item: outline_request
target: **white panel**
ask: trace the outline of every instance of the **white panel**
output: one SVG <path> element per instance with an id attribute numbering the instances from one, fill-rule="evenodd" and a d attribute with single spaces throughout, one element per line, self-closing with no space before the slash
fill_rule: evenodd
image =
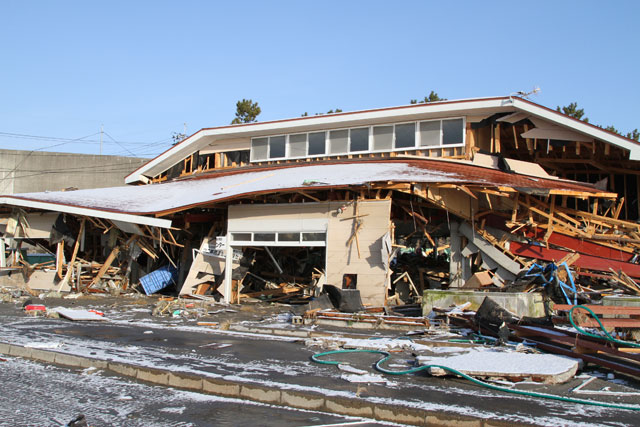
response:
<path id="1" fill-rule="evenodd" d="M 213 154 L 213 153 L 229 151 L 247 150 L 251 149 L 251 138 L 234 138 L 236 139 L 223 140 L 214 142 L 204 149 L 200 150 L 200 155 Z"/>
<path id="2" fill-rule="evenodd" d="M 275 232 L 280 231 L 298 232 L 305 231 L 321 231 L 326 230 L 328 222 L 327 218 L 307 219 L 298 218 L 278 219 L 277 217 L 272 219 L 248 220 L 239 220 L 229 219 L 228 226 L 229 232 L 267 232 L 271 231 Z"/>
<path id="3" fill-rule="evenodd" d="M 114 220 L 112 220 L 113 224 L 119 229 L 129 234 L 144 235 L 144 234 L 140 228 L 135 224 L 122 221 Z"/>

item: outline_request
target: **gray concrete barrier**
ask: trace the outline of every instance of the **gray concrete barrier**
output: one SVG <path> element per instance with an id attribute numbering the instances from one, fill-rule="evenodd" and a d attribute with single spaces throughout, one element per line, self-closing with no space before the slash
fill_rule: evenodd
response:
<path id="1" fill-rule="evenodd" d="M 384 421 L 416 425 L 434 425 L 480 427 L 513 425 L 494 421 L 464 417 L 399 405 L 379 404 L 357 397 L 325 396 L 321 393 L 291 390 L 281 390 L 274 387 L 215 378 L 202 377 L 192 373 L 171 372 L 160 369 L 138 366 L 126 363 L 107 361 L 42 349 L 36 349 L 15 345 L 0 343 L 0 354 L 2 354 L 70 367 L 83 368 L 94 367 L 123 376 L 159 385 L 223 396 L 289 407 L 297 409 L 312 410 L 356 417 L 364 417 Z"/>

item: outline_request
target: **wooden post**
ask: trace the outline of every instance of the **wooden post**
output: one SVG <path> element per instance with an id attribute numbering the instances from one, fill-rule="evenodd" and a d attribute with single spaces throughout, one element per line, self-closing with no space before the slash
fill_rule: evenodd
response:
<path id="1" fill-rule="evenodd" d="M 57 245 L 56 256 L 56 263 L 57 275 L 59 279 L 63 279 L 62 271 L 64 260 L 64 241 L 60 241 Z"/>
<path id="2" fill-rule="evenodd" d="M 94 285 L 98 283 L 116 258 L 120 251 L 120 246 L 115 246 L 107 258 L 105 262 L 99 270 L 97 274 L 89 285 L 84 289 L 87 289 Z"/>
<path id="3" fill-rule="evenodd" d="M 466 138 L 465 157 L 466 160 L 471 160 L 472 156 L 473 156 L 474 148 L 476 144 L 476 136 L 475 132 L 471 127 L 471 123 L 467 122 Z"/>
<path id="4" fill-rule="evenodd" d="M 73 268 L 81 242 L 83 238 L 84 231 L 85 227 L 86 219 L 84 216 L 81 222 L 80 227 L 77 238 L 75 242 L 71 258 L 67 266 L 67 270 L 64 277 L 61 282 L 57 292 L 60 292 L 66 284 L 68 285 L 73 273 Z M 77 286 L 76 289 L 80 289 Z"/>
<path id="5" fill-rule="evenodd" d="M 511 220 L 511 222 L 515 223 L 517 219 L 518 208 L 519 200 L 519 193 L 518 191 L 515 195 Z"/>

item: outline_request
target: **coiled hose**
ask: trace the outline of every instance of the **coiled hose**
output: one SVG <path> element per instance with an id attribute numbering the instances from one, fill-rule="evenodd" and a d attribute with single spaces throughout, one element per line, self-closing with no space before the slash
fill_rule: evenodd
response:
<path id="1" fill-rule="evenodd" d="M 603 338 L 611 342 L 631 347 L 640 348 L 640 344 L 616 339 L 605 329 L 601 321 L 593 311 L 587 307 L 582 305 L 575 305 L 570 309 L 568 313 L 570 322 L 575 329 L 582 334 L 588 336 L 601 339 Z M 598 323 L 605 336 L 604 338 L 600 335 L 590 333 L 584 330 L 580 327 L 574 323 L 573 317 L 572 315 L 575 309 L 579 309 L 577 308 L 583 309 L 590 313 L 591 315 Z"/>
<path id="2" fill-rule="evenodd" d="M 378 350 L 356 349 L 347 349 L 345 350 L 337 350 L 318 353 L 311 356 L 311 360 L 316 363 L 330 365 L 339 365 L 341 362 L 329 360 L 320 360 L 321 357 L 337 354 L 352 353 L 370 353 L 383 355 L 384 357 L 376 362 L 375 369 L 383 373 L 391 375 L 400 375 L 409 374 L 432 368 L 439 368 L 464 378 L 476 384 L 492 390 L 532 397 L 556 400 L 564 402 L 574 403 L 611 408 L 636 411 L 640 411 L 640 406 L 632 406 L 565 397 L 535 392 L 516 390 L 499 386 L 481 381 L 463 373 L 455 369 L 440 365 L 424 365 L 406 370 L 396 371 L 389 370 L 381 366 L 391 358 L 391 354 L 385 351 Z"/>

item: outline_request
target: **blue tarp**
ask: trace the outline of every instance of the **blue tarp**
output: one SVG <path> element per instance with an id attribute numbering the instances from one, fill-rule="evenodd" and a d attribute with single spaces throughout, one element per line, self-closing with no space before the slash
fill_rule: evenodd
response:
<path id="1" fill-rule="evenodd" d="M 165 288 L 171 284 L 176 282 L 178 273 L 177 269 L 170 265 L 166 265 L 140 278 L 140 283 L 145 291 L 146 295 L 150 295 L 160 290 Z"/>

